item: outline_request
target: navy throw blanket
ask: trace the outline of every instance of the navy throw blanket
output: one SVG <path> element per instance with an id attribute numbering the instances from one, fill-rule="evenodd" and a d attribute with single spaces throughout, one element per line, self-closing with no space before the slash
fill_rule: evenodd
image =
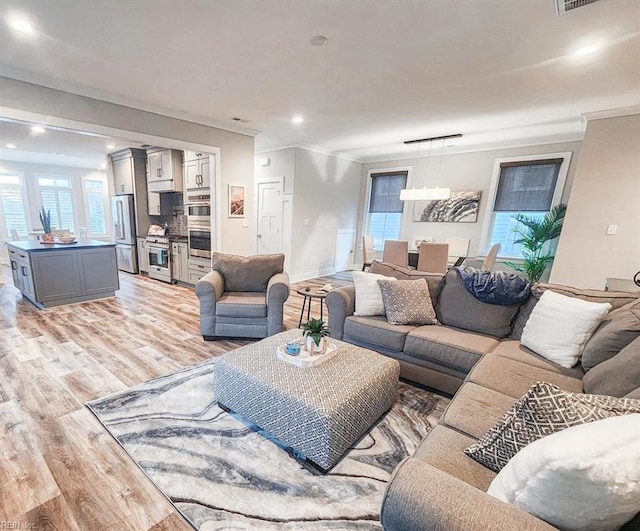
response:
<path id="1" fill-rule="evenodd" d="M 501 271 L 494 272 L 467 267 L 458 267 L 454 268 L 464 284 L 466 288 L 474 297 L 483 302 L 494 305 L 513 306 L 521 304 L 527 301 L 530 295 L 530 284 L 526 279 L 521 276 Z"/>

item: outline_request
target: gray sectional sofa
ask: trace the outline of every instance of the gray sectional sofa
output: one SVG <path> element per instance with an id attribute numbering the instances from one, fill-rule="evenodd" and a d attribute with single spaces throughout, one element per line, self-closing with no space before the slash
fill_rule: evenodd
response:
<path id="1" fill-rule="evenodd" d="M 573 297 L 596 302 L 610 302 L 612 310 L 623 307 L 634 322 L 628 327 L 639 332 L 640 312 L 640 294 L 577 289 L 565 286 L 538 284 L 533 286 L 531 298 L 520 307 L 496 309 L 475 299 L 460 281 L 455 270 L 445 276 L 422 273 L 375 262 L 371 271 L 403 279 L 426 276 L 441 326 L 389 326 L 384 316 L 354 317 L 355 292 L 352 286 L 333 291 L 327 296 L 331 336 L 369 348 L 400 360 L 402 377 L 441 391 L 456 394 L 439 422 L 421 443 L 413 456 L 403 461 L 394 472 L 386 493 L 381 512 L 381 522 L 387 530 L 541 530 L 555 529 L 547 523 L 486 493 L 496 473 L 466 455 L 463 450 L 477 441 L 536 381 L 551 382 L 568 392 L 585 392 L 640 398 L 640 337 L 634 340 L 618 354 L 585 372 L 581 365 L 568 369 L 537 355 L 520 344 L 519 339 L 526 322 L 542 293 L 548 289 Z M 637 516 L 625 529 L 636 529 L 640 524 Z"/>

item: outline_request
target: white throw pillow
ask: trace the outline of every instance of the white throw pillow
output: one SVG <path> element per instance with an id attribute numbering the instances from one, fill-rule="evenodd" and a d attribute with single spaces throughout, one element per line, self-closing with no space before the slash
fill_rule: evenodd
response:
<path id="1" fill-rule="evenodd" d="M 355 290 L 355 310 L 354 315 L 359 316 L 370 316 L 385 315 L 385 309 L 380 288 L 377 282 L 379 279 L 388 280 L 398 280 L 393 277 L 366 272 L 354 271 L 353 275 Z"/>
<path id="2" fill-rule="evenodd" d="M 524 328 L 521 339 L 521 344 L 546 358 L 567 368 L 573 367 L 578 361 L 585 345 L 601 321 L 612 307 L 609 303 L 594 303 L 563 295 L 547 290 L 542 295 L 539 301 L 534 308 Z"/>
<path id="3" fill-rule="evenodd" d="M 617 529 L 636 515 L 640 510 L 640 414 L 630 414 L 572 427 L 540 439 L 525 447 L 512 458 L 490 484 L 488 494 L 528 512 L 563 530 L 610 530 Z"/>

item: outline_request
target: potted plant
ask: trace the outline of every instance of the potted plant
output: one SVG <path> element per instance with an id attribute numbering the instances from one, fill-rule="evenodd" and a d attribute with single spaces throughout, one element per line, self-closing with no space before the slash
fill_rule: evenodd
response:
<path id="1" fill-rule="evenodd" d="M 312 319 L 302 325 L 303 335 L 305 338 L 305 342 L 306 350 L 311 354 L 326 351 L 326 338 L 329 334 L 328 328 L 325 322 L 321 319 Z"/>
<path id="2" fill-rule="evenodd" d="M 562 202 L 553 208 L 541 219 L 533 218 L 520 214 L 513 217 L 520 223 L 516 231 L 521 237 L 514 242 L 522 245 L 522 253 L 524 258 L 522 264 L 518 264 L 511 262 L 504 262 L 509 266 L 524 274 L 531 282 L 538 282 L 550 262 L 554 259 L 554 255 L 548 243 L 560 236 L 567 206 Z"/>
<path id="3" fill-rule="evenodd" d="M 41 222 L 44 233 L 43 237 L 43 241 L 47 243 L 53 243 L 54 237 L 51 231 L 51 219 L 50 210 L 45 211 L 44 205 L 39 214 L 40 223 Z"/>

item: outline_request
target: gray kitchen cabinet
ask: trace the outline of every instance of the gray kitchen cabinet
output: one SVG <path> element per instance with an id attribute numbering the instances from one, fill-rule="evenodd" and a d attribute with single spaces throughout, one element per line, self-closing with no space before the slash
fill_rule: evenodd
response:
<path id="1" fill-rule="evenodd" d="M 148 257 L 146 245 L 146 238 L 137 238 L 138 260 L 139 271 L 141 272 L 148 273 L 149 265 L 148 261 Z"/>
<path id="2" fill-rule="evenodd" d="M 188 244 L 185 242 L 171 242 L 172 262 L 172 272 L 173 280 L 180 282 L 189 283 L 189 273 L 188 250 Z"/>
<path id="3" fill-rule="evenodd" d="M 119 283 L 115 249 L 114 244 L 93 240 L 84 240 L 74 247 L 55 244 L 43 246 L 38 241 L 25 241 L 8 243 L 15 285 L 22 293 L 24 297 L 32 301 L 37 307 L 42 308 L 115 296 L 115 291 L 119 289 Z"/>
<path id="4" fill-rule="evenodd" d="M 147 150 L 147 184 L 149 192 L 177 192 L 182 191 L 182 152 L 177 150 L 163 149 L 154 149 Z"/>
<path id="5" fill-rule="evenodd" d="M 167 194 L 156 192 L 148 192 L 148 210 L 150 216 L 168 216 L 172 214 L 173 203 L 167 198 Z"/>
<path id="6" fill-rule="evenodd" d="M 109 155 L 110 164 L 109 164 L 115 195 L 134 194 L 136 172 L 140 172 L 141 167 L 144 172 L 144 163 L 145 151 L 136 149 L 125 149 Z"/>
<path id="7" fill-rule="evenodd" d="M 189 189 L 210 188 L 211 175 L 210 166 L 210 153 L 186 151 L 184 153 L 183 175 L 185 188 Z"/>
<path id="8" fill-rule="evenodd" d="M 210 260 L 202 258 L 189 256 L 188 261 L 189 275 L 188 284 L 194 284 L 199 280 L 206 274 L 211 270 L 211 265 Z"/>

